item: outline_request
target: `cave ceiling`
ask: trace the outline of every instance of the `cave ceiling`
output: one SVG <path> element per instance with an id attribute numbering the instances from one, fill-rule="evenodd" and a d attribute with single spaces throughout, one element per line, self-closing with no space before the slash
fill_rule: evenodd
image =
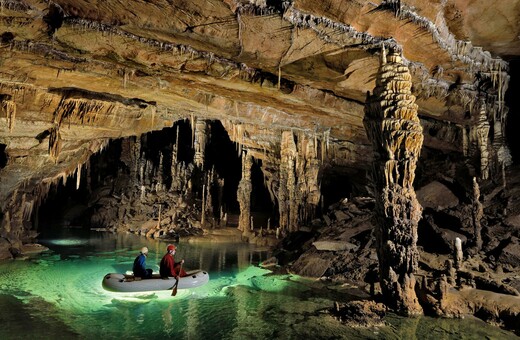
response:
<path id="1" fill-rule="evenodd" d="M 441 133 L 425 136 L 425 147 L 460 152 L 463 146 L 456 128 L 465 122 L 469 104 L 483 86 L 482 77 L 489 79 L 487 92 L 500 98 L 507 85 L 507 60 L 520 56 L 520 0 L 491 2 L 487 0 L 416 0 L 396 1 L 324 0 L 267 1 L 225 0 L 135 0 L 89 0 L 17 1 L 3 0 L 0 16 L 0 97 L 2 104 L 0 123 L 0 143 L 5 145 L 8 162 L 0 171 L 0 203 L 22 185 L 52 181 L 74 170 L 113 139 L 162 129 L 181 119 L 203 119 L 220 120 L 232 139 L 260 159 L 269 157 L 279 150 L 281 131 L 292 130 L 325 141 L 334 152 L 329 163 L 354 168 L 367 168 L 371 149 L 363 124 L 365 95 L 374 88 L 382 46 L 400 50 L 411 71 L 422 125 Z M 53 144 L 57 137 L 60 145 Z"/>

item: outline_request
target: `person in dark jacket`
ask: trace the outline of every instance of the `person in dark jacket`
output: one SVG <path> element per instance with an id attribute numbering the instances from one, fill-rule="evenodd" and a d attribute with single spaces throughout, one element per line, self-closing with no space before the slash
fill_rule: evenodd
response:
<path id="1" fill-rule="evenodd" d="M 133 266 L 133 272 L 135 277 L 140 277 L 143 279 L 147 279 L 152 277 L 153 270 L 151 269 L 147 269 L 146 266 L 146 259 L 148 252 L 148 248 L 144 246 L 141 250 L 139 255 L 135 258 Z"/>
<path id="2" fill-rule="evenodd" d="M 176 246 L 171 244 L 167 246 L 167 253 L 163 257 L 160 263 L 160 274 L 162 278 L 173 277 L 182 277 L 187 276 L 187 274 L 182 267 L 183 262 L 184 264 L 184 259 L 178 262 L 175 262 L 174 256 L 176 252 Z"/>

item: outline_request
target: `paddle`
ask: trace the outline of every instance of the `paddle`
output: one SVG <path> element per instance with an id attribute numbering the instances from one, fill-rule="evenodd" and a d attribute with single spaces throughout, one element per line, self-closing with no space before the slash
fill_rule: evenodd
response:
<path id="1" fill-rule="evenodd" d="M 171 296 L 176 296 L 178 287 L 179 279 L 180 274 L 182 270 L 182 264 L 184 263 L 181 263 L 180 269 L 178 274 L 177 277 L 176 282 L 173 288 L 172 287 L 172 292 Z"/>

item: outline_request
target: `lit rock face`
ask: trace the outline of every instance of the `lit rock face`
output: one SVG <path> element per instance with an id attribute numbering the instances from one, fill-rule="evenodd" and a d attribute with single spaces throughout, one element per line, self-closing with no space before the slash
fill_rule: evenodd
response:
<path id="1" fill-rule="evenodd" d="M 380 282 L 383 293 L 388 305 L 398 312 L 408 315 L 423 313 L 415 293 L 415 279 L 414 274 L 418 267 L 417 232 L 418 223 L 421 217 L 422 208 L 417 200 L 413 186 L 417 162 L 423 142 L 423 131 L 417 115 L 417 106 L 411 91 L 411 75 L 398 54 L 390 54 L 387 59 L 383 50 L 382 61 L 372 96 L 367 97 L 365 123 L 369 139 L 373 141 L 374 151 L 373 176 L 376 195 L 376 222 L 375 231 L 380 271 Z"/>
<path id="2" fill-rule="evenodd" d="M 485 97 L 486 119 L 496 135 L 492 142 L 487 141 L 489 178 L 497 168 L 497 161 L 506 167 L 511 157 L 502 137 L 507 118 L 504 96 L 509 80 L 508 65 L 502 58 L 520 55 L 519 0 L 501 2 L 490 6 L 487 0 L 434 1 L 414 0 L 405 1 L 315 0 L 275 1 L 218 0 L 169 1 L 39 0 L 3 0 L 0 16 L 0 148 L 3 152 L 0 164 L 0 196 L 1 228 L 11 230 L 1 236 L 15 246 L 30 228 L 31 213 L 20 213 L 22 201 L 38 206 L 51 184 L 70 177 L 111 139 L 139 135 L 169 127 L 177 120 L 220 120 L 233 141 L 262 163 L 262 168 L 273 202 L 278 201 L 281 164 L 282 131 L 292 131 L 313 142 L 318 155 L 308 156 L 309 164 L 295 165 L 295 181 L 307 179 L 306 188 L 299 205 L 317 205 L 317 172 L 331 167 L 337 173 L 365 172 L 372 159 L 370 144 L 363 126 L 365 92 L 374 89 L 381 43 L 400 49 L 410 70 L 421 121 L 427 132 L 423 143 L 432 150 L 465 153 L 475 169 L 480 169 L 480 148 L 485 141 L 473 138 L 480 110 L 477 99 Z M 172 163 L 172 171 L 185 177 L 175 185 L 184 186 L 190 169 Z M 288 214 L 287 227 L 302 218 Z M 299 157 L 311 150 L 302 146 L 298 151 Z"/>

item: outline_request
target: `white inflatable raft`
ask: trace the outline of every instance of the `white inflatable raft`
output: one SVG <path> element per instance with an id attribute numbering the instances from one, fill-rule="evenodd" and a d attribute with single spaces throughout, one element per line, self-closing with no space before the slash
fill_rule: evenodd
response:
<path id="1" fill-rule="evenodd" d="M 150 291 L 171 290 L 176 283 L 176 279 L 172 277 L 165 279 L 161 278 L 158 274 L 154 274 L 152 278 L 148 279 L 137 279 L 137 281 L 133 275 L 128 275 L 116 273 L 110 273 L 105 275 L 102 285 L 105 290 L 116 292 L 137 292 Z M 209 275 L 206 271 L 198 270 L 187 272 L 187 276 L 179 278 L 178 289 L 183 289 L 199 287 L 205 284 L 209 281 Z"/>

